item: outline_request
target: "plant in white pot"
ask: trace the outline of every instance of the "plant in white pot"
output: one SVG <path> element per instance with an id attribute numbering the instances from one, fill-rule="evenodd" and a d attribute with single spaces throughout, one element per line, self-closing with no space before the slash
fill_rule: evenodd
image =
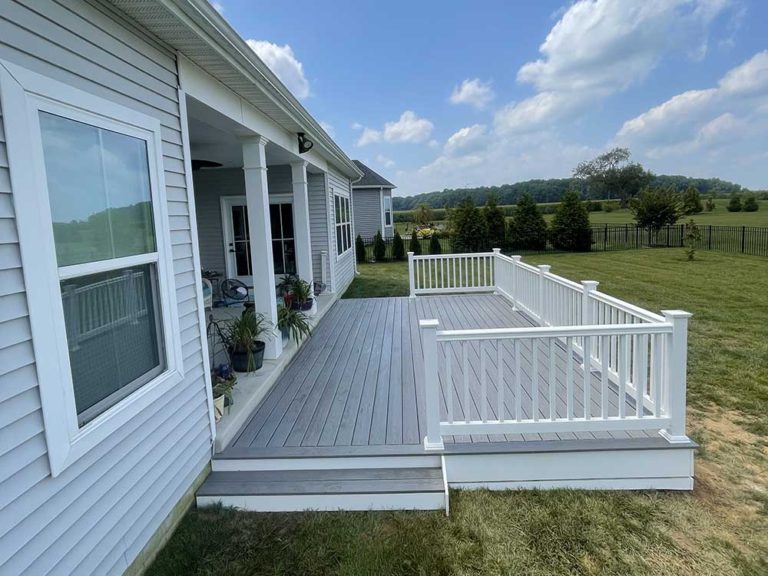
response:
<path id="1" fill-rule="evenodd" d="M 252 309 L 246 309 L 241 316 L 233 319 L 226 326 L 223 334 L 233 369 L 238 372 L 251 372 L 262 368 L 265 346 L 265 342 L 258 339 L 262 336 L 271 332 L 273 327 L 263 314 L 257 313 Z"/>
<path id="2" fill-rule="evenodd" d="M 278 309 L 278 320 L 277 324 L 284 338 L 292 338 L 298 345 L 302 339 L 311 335 L 312 329 L 308 321 L 308 316 L 302 311 L 293 309 L 287 306 L 280 306 Z"/>
<path id="3" fill-rule="evenodd" d="M 237 376 L 233 373 L 227 379 L 215 373 L 212 374 L 213 382 L 213 393 L 215 420 L 217 423 L 223 417 L 225 407 L 232 404 L 232 391 L 237 381 Z"/>

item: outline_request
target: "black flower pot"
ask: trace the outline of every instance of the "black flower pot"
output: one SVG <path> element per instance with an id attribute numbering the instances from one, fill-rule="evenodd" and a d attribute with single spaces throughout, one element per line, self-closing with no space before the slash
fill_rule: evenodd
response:
<path id="1" fill-rule="evenodd" d="M 249 354 L 247 351 L 230 349 L 229 351 L 233 369 L 237 372 L 248 372 L 260 369 L 263 365 L 265 347 L 265 343 L 261 341 L 256 341 L 251 351 L 251 355 L 252 363 L 249 367 Z"/>
<path id="2" fill-rule="evenodd" d="M 305 312 L 311 310 L 314 302 L 314 298 L 309 298 L 303 303 L 295 301 L 291 301 L 291 309 L 296 310 L 303 311 Z"/>

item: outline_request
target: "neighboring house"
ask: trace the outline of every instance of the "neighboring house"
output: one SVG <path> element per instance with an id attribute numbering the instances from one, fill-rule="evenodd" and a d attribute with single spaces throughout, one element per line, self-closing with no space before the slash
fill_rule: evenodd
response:
<path id="1" fill-rule="evenodd" d="M 327 308 L 354 277 L 351 183 L 362 173 L 210 4 L 202 0 L 3 0 L 0 4 L 0 318 L 0 574 L 117 574 L 139 570 L 190 502 L 192 493 L 208 472 L 215 435 L 201 278 L 202 266 L 242 279 L 249 285 L 258 311 L 276 320 L 275 277 L 286 270 L 325 284 L 320 306 Z M 290 355 L 279 336 L 269 337 L 265 372 L 281 370 Z M 315 144 L 310 151 L 299 154 L 299 132 Z M 201 161 L 222 164 L 221 169 L 196 169 Z"/>
<path id="2" fill-rule="evenodd" d="M 392 191 L 396 186 L 357 159 L 353 161 L 364 175 L 361 179 L 353 183 L 354 217 L 355 233 L 366 240 L 374 237 L 377 232 L 381 231 L 385 239 L 394 236 L 394 220 L 392 206 Z"/>

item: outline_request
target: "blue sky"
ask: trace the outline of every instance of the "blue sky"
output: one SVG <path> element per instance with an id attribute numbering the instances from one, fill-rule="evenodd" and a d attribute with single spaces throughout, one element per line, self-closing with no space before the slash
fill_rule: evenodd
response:
<path id="1" fill-rule="evenodd" d="M 616 145 L 629 146 L 634 158 L 656 172 L 725 178 L 752 188 L 768 188 L 768 2 L 758 0 L 582 0 L 575 2 L 470 1 L 290 1 L 220 0 L 214 4 L 330 133 L 351 157 L 362 160 L 397 184 L 402 195 L 453 187 L 501 184 L 527 179 L 568 176 L 576 164 Z"/>

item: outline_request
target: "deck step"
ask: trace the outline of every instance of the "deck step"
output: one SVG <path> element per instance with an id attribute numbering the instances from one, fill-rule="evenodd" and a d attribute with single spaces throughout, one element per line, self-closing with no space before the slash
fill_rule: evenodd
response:
<path id="1" fill-rule="evenodd" d="M 256 471 L 212 472 L 197 492 L 197 505 L 204 506 L 218 503 L 246 510 L 267 512 L 280 511 L 325 510 L 444 509 L 445 497 L 442 470 L 438 468 L 321 469 L 317 470 Z"/>

